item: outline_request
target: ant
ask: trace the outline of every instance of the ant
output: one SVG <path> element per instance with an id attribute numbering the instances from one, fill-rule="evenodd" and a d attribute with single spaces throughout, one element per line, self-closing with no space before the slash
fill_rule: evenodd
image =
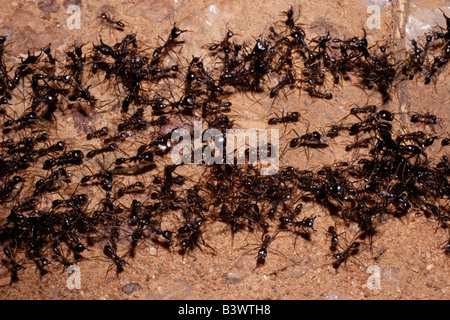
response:
<path id="1" fill-rule="evenodd" d="M 441 141 L 441 145 L 442 147 L 450 145 L 450 138 L 445 138 Z"/>
<path id="2" fill-rule="evenodd" d="M 346 126 L 332 125 L 330 129 L 325 135 L 330 138 L 334 138 L 338 136 L 341 131 L 348 131 L 348 127 Z"/>
<path id="3" fill-rule="evenodd" d="M 303 232 L 295 231 L 295 233 L 297 236 L 299 235 L 308 240 L 310 239 L 310 235 L 307 229 L 311 229 L 315 232 L 314 225 L 315 217 L 310 218 L 306 217 L 299 221 L 295 221 L 294 219 L 290 217 L 283 216 L 279 218 L 280 224 L 280 228 L 283 230 L 292 230 L 292 227 L 296 228 L 300 228 Z"/>
<path id="4" fill-rule="evenodd" d="M 118 125 L 118 131 L 124 131 L 129 128 L 132 127 L 136 128 L 137 130 L 144 129 L 148 124 L 146 120 L 142 118 L 142 117 L 144 113 L 144 109 L 142 108 L 138 108 L 131 116 Z"/>
<path id="5" fill-rule="evenodd" d="M 297 138 L 293 138 L 290 142 L 290 147 L 293 148 L 300 146 L 312 145 L 313 144 L 322 144 L 321 135 L 319 132 L 315 131 L 314 132 L 308 133 L 305 134 Z"/>
<path id="6" fill-rule="evenodd" d="M 349 258 L 349 256 L 354 255 L 358 252 L 360 246 L 360 242 L 353 242 L 352 244 L 341 252 L 339 252 L 335 254 L 333 254 L 333 258 L 337 260 L 333 263 L 333 268 L 338 269 L 341 264 Z"/>
<path id="7" fill-rule="evenodd" d="M 310 88 L 305 89 L 309 94 L 310 96 L 319 98 L 323 99 L 330 100 L 334 97 L 333 96 L 331 93 L 323 92 L 321 92 L 312 87 L 308 87 Z"/>
<path id="8" fill-rule="evenodd" d="M 300 114 L 299 112 L 295 112 L 289 113 L 288 111 L 288 113 L 280 118 L 272 118 L 268 120 L 268 124 L 271 125 L 273 125 L 283 123 L 291 123 L 298 122 L 300 118 Z"/>
<path id="9" fill-rule="evenodd" d="M 375 105 L 366 105 L 368 106 L 358 107 L 354 107 L 350 110 L 350 114 L 353 115 L 355 115 L 363 113 L 375 113 L 377 109 L 377 106 Z"/>
<path id="10" fill-rule="evenodd" d="M 415 114 L 410 117 L 410 121 L 413 123 L 423 123 L 427 125 L 432 125 L 437 124 L 437 119 L 436 115 L 435 115 L 427 113 L 425 114 Z"/>
<path id="11" fill-rule="evenodd" d="M 31 210 L 35 209 L 38 204 L 39 200 L 36 198 L 33 198 L 26 200 L 19 204 L 12 207 L 11 212 L 15 213 L 19 213 L 27 211 L 31 211 Z"/>
<path id="12" fill-rule="evenodd" d="M 83 45 L 80 46 L 75 46 L 74 50 L 66 52 L 66 55 L 71 59 L 71 63 L 69 67 L 73 73 L 74 78 L 76 83 L 81 86 L 83 69 L 84 69 L 84 61 L 85 63 L 87 57 L 83 56 L 82 49 Z"/>
<path id="13" fill-rule="evenodd" d="M 211 111 L 216 111 L 222 108 L 225 109 L 229 109 L 232 105 L 232 103 L 230 102 L 226 102 L 221 104 L 213 106 L 203 106 L 202 109 L 202 114 L 204 115 Z"/>
<path id="14" fill-rule="evenodd" d="M 230 65 L 230 60 L 229 55 L 231 52 L 231 45 L 229 41 L 230 38 L 234 36 L 234 34 L 229 28 L 224 39 L 219 43 L 214 44 L 209 47 L 209 51 L 214 51 L 218 49 L 218 48 L 222 48 L 221 49 L 225 55 L 224 59 L 225 67 L 225 68 L 230 69 L 231 66 L 232 68 L 232 65 Z M 241 50 L 240 49 L 240 47 L 239 50 L 235 50 L 237 51 Z"/>
<path id="15" fill-rule="evenodd" d="M 369 147 L 369 143 L 375 138 L 372 137 L 370 138 L 366 138 L 359 141 L 357 141 L 354 143 L 350 144 L 345 147 L 345 151 L 349 152 L 350 151 L 356 148 L 367 148 Z"/>
<path id="16" fill-rule="evenodd" d="M 70 174 L 63 168 L 58 168 L 58 169 L 51 172 L 49 176 L 47 178 L 43 178 L 37 181 L 35 185 L 35 189 L 33 193 L 33 196 L 46 192 L 58 190 L 62 185 L 63 184 L 59 181 L 66 181 L 66 182 L 70 181 L 71 174 Z"/>
<path id="17" fill-rule="evenodd" d="M 188 30 L 182 30 L 177 27 L 175 23 L 172 29 L 169 36 L 163 45 L 155 49 L 152 55 L 153 58 L 152 63 L 153 64 L 158 60 L 159 60 L 161 54 L 167 50 L 167 49 L 172 47 L 172 46 L 184 43 L 184 41 L 176 41 L 174 40 L 183 33 L 187 31 Z"/>
<path id="18" fill-rule="evenodd" d="M 18 176 L 14 176 L 13 178 L 9 180 L 4 184 L 0 187 L 0 203 L 4 202 L 7 199 L 13 196 L 13 191 L 17 190 L 22 188 L 24 181 L 23 177 Z"/>
<path id="19" fill-rule="evenodd" d="M 179 240 L 179 245 L 181 249 L 181 253 L 186 253 L 188 249 L 192 249 L 195 247 L 199 247 L 199 240 L 201 240 L 203 245 L 209 248 L 214 252 L 216 251 L 206 243 L 202 237 L 202 233 L 200 229 L 204 221 L 200 218 L 190 222 L 188 218 L 186 222 L 182 227 L 178 228 L 178 236 L 182 238 Z"/>
<path id="20" fill-rule="evenodd" d="M 56 60 L 54 58 L 51 53 L 50 48 L 51 44 L 48 44 L 48 45 L 41 49 L 44 54 L 48 57 L 48 60 L 50 64 L 55 65 Z"/>
<path id="21" fill-rule="evenodd" d="M 269 245 L 269 244 L 273 239 L 272 237 L 266 234 L 264 236 L 263 234 L 262 244 L 259 250 L 258 249 L 257 260 L 257 267 L 259 267 L 265 264 L 265 260 L 267 256 L 267 249 Z"/>
<path id="22" fill-rule="evenodd" d="M 111 152 L 115 151 L 118 147 L 116 143 L 110 143 L 110 144 L 104 147 L 94 150 L 88 152 L 86 156 L 86 157 L 90 159 L 96 156 L 96 155 L 108 152 Z"/>
<path id="23" fill-rule="evenodd" d="M 52 203 L 52 208 L 56 208 L 62 205 L 66 207 L 71 208 L 76 210 L 80 210 L 83 205 L 87 203 L 88 199 L 88 195 L 86 194 L 77 194 L 68 199 L 62 200 L 54 200 Z"/>
<path id="24" fill-rule="evenodd" d="M 89 89 L 92 85 L 90 85 L 84 89 L 82 88 L 80 89 L 76 89 L 72 94 L 68 96 L 68 99 L 71 101 L 75 101 L 80 98 L 86 100 L 90 105 L 94 105 L 97 100 L 97 99 L 90 94 Z"/>
<path id="25" fill-rule="evenodd" d="M 80 181 L 81 184 L 86 183 L 94 179 L 99 179 L 106 180 L 111 182 L 113 180 L 113 176 L 111 172 L 107 171 L 101 171 L 97 173 L 96 174 L 84 176 Z"/>
<path id="26" fill-rule="evenodd" d="M 108 127 L 105 126 L 98 130 L 88 133 L 86 137 L 87 140 L 91 140 L 91 139 L 100 137 L 108 134 Z"/>
<path id="27" fill-rule="evenodd" d="M 21 65 L 35 64 L 38 61 L 42 54 L 42 52 L 38 55 L 35 56 L 31 55 L 30 51 L 28 49 L 28 55 L 26 59 L 21 62 Z"/>
<path id="28" fill-rule="evenodd" d="M 48 147 L 39 149 L 40 150 L 33 151 L 33 154 L 37 155 L 39 157 L 46 155 L 50 153 L 63 150 L 65 148 L 66 144 L 64 141 L 59 141 L 54 144 Z"/>
<path id="29" fill-rule="evenodd" d="M 444 250 L 445 254 L 450 255 L 450 240 L 446 241 L 448 242 L 441 248 Z"/>
<path id="30" fill-rule="evenodd" d="M 103 249 L 104 254 L 111 259 L 112 259 L 115 264 L 117 269 L 116 270 L 117 274 L 118 274 L 124 271 L 123 267 L 127 264 L 127 262 L 119 257 L 116 253 L 116 251 L 109 245 L 105 245 Z"/>
<path id="31" fill-rule="evenodd" d="M 73 264 L 63 255 L 59 249 L 56 246 L 52 248 L 53 253 L 57 256 L 60 261 L 65 267 L 68 267 Z"/>
<path id="32" fill-rule="evenodd" d="M 274 98 L 282 88 L 286 87 L 285 86 L 294 84 L 296 80 L 292 74 L 291 71 L 288 71 L 287 75 L 282 78 L 281 79 L 277 84 L 277 85 L 270 90 L 269 96 L 270 98 Z"/>
<path id="33" fill-rule="evenodd" d="M 125 187 L 119 189 L 117 193 L 117 197 L 119 198 L 123 197 L 126 193 L 133 193 L 140 192 L 144 191 L 145 187 L 145 185 L 141 182 L 138 181 L 138 182 L 132 184 Z"/>
<path id="34" fill-rule="evenodd" d="M 3 125 L 5 127 L 9 127 L 15 124 L 21 124 L 23 125 L 33 123 L 38 117 L 36 113 L 34 112 L 30 112 L 28 113 L 27 113 L 17 119 L 9 120 L 5 121 Z"/>
<path id="35" fill-rule="evenodd" d="M 152 162 L 154 161 L 154 157 L 153 153 L 149 152 L 145 152 L 132 157 L 126 158 L 117 158 L 115 162 L 116 165 L 120 165 L 125 163 L 134 162 Z"/>
<path id="36" fill-rule="evenodd" d="M 102 55 L 107 56 L 114 56 L 116 51 L 113 50 L 113 48 L 103 42 L 101 36 L 99 40 L 101 44 L 97 45 L 93 45 L 94 50 L 100 52 Z"/>
<path id="37" fill-rule="evenodd" d="M 17 273 L 19 271 L 22 269 L 25 269 L 25 267 L 18 263 L 14 260 L 13 259 L 11 252 L 6 246 L 5 248 L 4 246 L 3 251 L 5 255 L 9 260 L 9 262 L 12 266 L 12 270 L 11 281 L 14 282 L 18 280 Z"/>
<path id="38" fill-rule="evenodd" d="M 103 142 L 105 144 L 109 144 L 113 142 L 118 142 L 123 141 L 127 138 L 132 136 L 130 132 L 121 132 L 116 135 L 105 139 Z"/>
<path id="39" fill-rule="evenodd" d="M 55 166 L 70 164 L 76 165 L 80 165 L 83 161 L 84 155 L 82 151 L 78 150 L 74 150 L 74 151 L 66 153 L 62 155 L 57 158 L 47 159 L 44 163 L 42 168 L 46 170 L 50 169 Z"/>
<path id="40" fill-rule="evenodd" d="M 111 25 L 114 26 L 115 29 L 119 31 L 124 31 L 125 26 L 123 22 L 114 20 L 106 14 L 105 13 L 101 13 L 100 18 L 102 19 Z"/>
<path id="41" fill-rule="evenodd" d="M 333 253 L 334 252 L 338 249 L 337 248 L 339 241 L 339 236 L 337 232 L 335 227 L 331 226 L 330 225 L 327 231 L 327 236 L 328 234 L 331 238 L 330 245 L 330 249 Z"/>

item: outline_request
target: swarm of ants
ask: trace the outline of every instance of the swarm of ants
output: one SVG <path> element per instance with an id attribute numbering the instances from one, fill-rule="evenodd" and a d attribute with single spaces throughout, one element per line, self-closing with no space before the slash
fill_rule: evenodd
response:
<path id="1" fill-rule="evenodd" d="M 317 217 L 302 215 L 303 204 L 313 202 L 325 212 L 349 225 L 357 225 L 359 232 L 351 243 L 343 245 L 336 227 L 330 226 L 327 231 L 330 239 L 330 262 L 336 268 L 359 251 L 361 241 L 375 236 L 378 219 L 387 215 L 398 217 L 415 211 L 439 222 L 440 227 L 448 228 L 449 164 L 447 155 L 432 161 L 427 151 L 434 143 L 441 143 L 441 149 L 448 148 L 449 138 L 422 131 L 393 133 L 395 114 L 376 105 L 354 106 L 347 117 L 324 133 L 314 131 L 291 139 L 287 147 L 293 149 L 326 148 L 338 136 L 359 137 L 344 150 L 366 149 L 368 154 L 351 163 L 341 162 L 312 171 L 307 168 L 283 167 L 274 175 L 262 175 L 257 164 L 215 164 L 203 166 L 201 176 L 193 178 L 183 175 L 184 164 L 169 163 L 168 156 L 175 144 L 171 133 L 181 128 L 192 129 L 193 119 L 203 119 L 207 124 L 223 133 L 234 127 L 228 95 L 234 91 L 255 92 L 267 91 L 270 98 L 276 98 L 282 90 L 300 90 L 315 98 L 330 100 L 333 94 L 326 87 L 328 77 L 336 84 L 353 77 L 362 88 L 379 91 L 383 102 L 390 100 L 390 90 L 396 82 L 422 77 L 425 85 L 435 81 L 450 60 L 450 18 L 444 15 L 447 25 L 427 35 L 423 46 L 417 42 L 400 65 L 385 46 L 369 46 L 365 35 L 348 39 L 334 38 L 328 34 L 310 39 L 295 18 L 291 7 L 277 28 L 271 27 L 267 38 L 258 37 L 252 47 L 235 41 L 235 34 L 228 29 L 223 39 L 207 45 L 208 56 L 216 61 L 214 69 L 208 69 L 200 57 L 193 57 L 185 65 L 170 63 L 170 53 L 182 51 L 182 33 L 189 32 L 174 25 L 162 45 L 153 46 L 150 53 L 139 43 L 135 34 L 127 34 L 116 44 L 107 44 L 100 38 L 96 43 L 72 46 L 58 62 L 49 45 L 14 63 L 7 59 L 7 37 L 0 36 L 0 97 L 3 137 L 0 143 L 0 242 L 3 252 L 2 263 L 10 270 L 13 282 L 28 262 L 34 263 L 43 275 L 51 263 L 67 267 L 84 257 L 89 247 L 99 246 L 121 273 L 144 240 L 149 239 L 162 247 L 185 254 L 196 248 L 214 250 L 203 238 L 210 223 L 223 223 L 232 233 L 257 231 L 262 237 L 256 256 L 258 266 L 264 264 L 270 244 L 282 232 L 309 239 Z M 74 109 L 84 117 L 114 112 L 117 121 L 99 128 L 89 128 L 83 142 L 97 147 L 88 151 L 80 145 L 51 135 L 45 128 L 52 126 Z M 291 112 L 281 117 L 269 119 L 268 126 L 286 125 L 299 126 L 300 112 Z M 437 116 L 428 113 L 410 115 L 410 123 L 422 123 L 427 129 L 438 123 Z M 102 13 L 101 18 L 119 32 L 124 32 L 125 24 Z M 110 101 L 97 98 L 92 91 L 96 87 L 114 96 Z M 125 256 L 118 253 L 117 244 L 123 240 L 130 246 Z M 450 254 L 450 239 L 442 249 Z M 271 88 L 269 78 L 277 78 L 277 84 Z M 169 91 L 175 84 L 178 89 L 176 94 Z M 20 111 L 21 101 L 26 107 Z"/>

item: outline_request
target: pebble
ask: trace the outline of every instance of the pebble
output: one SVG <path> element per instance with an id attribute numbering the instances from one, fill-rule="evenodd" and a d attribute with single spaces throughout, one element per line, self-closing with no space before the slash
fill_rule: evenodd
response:
<path id="1" fill-rule="evenodd" d="M 241 278 L 252 273 L 255 265 L 254 257 L 247 255 L 240 257 L 236 262 L 233 268 L 235 274 L 236 273 Z"/>
<path id="2" fill-rule="evenodd" d="M 150 255 L 152 256 L 156 256 L 157 254 L 157 249 L 154 247 L 152 247 L 148 249 Z"/>
<path id="3" fill-rule="evenodd" d="M 138 283 L 130 283 L 126 285 L 122 288 L 122 290 L 124 293 L 129 295 L 136 291 L 140 291 L 142 288 Z"/>
<path id="4" fill-rule="evenodd" d="M 55 1 L 57 0 L 43 0 L 38 2 L 38 7 L 41 11 L 46 12 L 52 12 L 54 13 L 59 11 L 60 9 L 60 5 Z"/>
<path id="5" fill-rule="evenodd" d="M 157 21 L 163 21 L 170 17 L 174 14 L 174 8 L 171 1 L 167 0 L 139 0 L 133 5 L 128 7 L 126 14 L 132 17 L 140 16 L 146 18 L 151 18 Z"/>
<path id="6" fill-rule="evenodd" d="M 242 281 L 241 277 L 236 273 L 234 272 L 227 272 L 229 273 L 224 273 L 221 277 L 225 279 L 226 284 L 236 284 Z"/>
<path id="7" fill-rule="evenodd" d="M 327 300 L 339 300 L 339 295 L 337 293 L 331 292 L 324 292 L 319 295 Z"/>
<path id="8" fill-rule="evenodd" d="M 63 6 L 66 8 L 71 5 L 75 5 L 80 7 L 81 9 L 82 5 L 82 0 L 64 0 L 63 2 Z"/>
<path id="9" fill-rule="evenodd" d="M 381 275 L 382 279 L 388 282 L 389 284 L 394 285 L 399 285 L 403 277 L 402 271 L 398 268 L 393 267 L 389 268 L 382 268 L 381 271 Z"/>
<path id="10" fill-rule="evenodd" d="M 163 300 L 178 300 L 187 299 L 194 290 L 195 289 L 194 285 L 191 284 L 181 279 L 177 279 L 174 285 L 161 294 L 160 299 Z"/>

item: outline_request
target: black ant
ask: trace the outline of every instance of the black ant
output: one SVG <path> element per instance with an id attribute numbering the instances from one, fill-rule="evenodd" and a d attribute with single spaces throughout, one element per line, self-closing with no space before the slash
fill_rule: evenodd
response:
<path id="1" fill-rule="evenodd" d="M 126 158 L 117 158 L 115 162 L 116 165 L 120 165 L 125 163 L 136 162 L 152 162 L 154 161 L 154 157 L 153 153 L 149 152 L 145 152 L 132 157 Z"/>
<path id="2" fill-rule="evenodd" d="M 273 239 L 272 237 L 266 234 L 264 236 L 263 234 L 262 244 L 259 250 L 258 249 L 257 260 L 257 267 L 261 266 L 265 264 L 265 260 L 267 256 L 267 249 L 269 245 L 269 244 Z"/>
<path id="3" fill-rule="evenodd" d="M 102 19 L 111 25 L 114 26 L 115 29 L 119 31 L 123 31 L 125 27 L 124 23 L 120 21 L 116 21 L 111 18 L 106 14 L 105 13 L 101 13 L 100 18 Z"/>
<path id="4" fill-rule="evenodd" d="M 96 156 L 96 155 L 108 152 L 112 152 L 116 150 L 118 148 L 117 144 L 113 142 L 106 146 L 95 150 L 89 151 L 86 156 L 86 157 L 90 159 Z"/>
<path id="5" fill-rule="evenodd" d="M 89 86 L 85 88 L 77 89 L 70 95 L 69 94 L 68 99 L 71 101 L 75 101 L 80 98 L 90 103 L 90 105 L 94 105 L 97 100 L 95 97 L 93 97 L 89 91 L 89 89 L 91 86 L 90 84 Z"/>
<path id="6" fill-rule="evenodd" d="M 335 254 L 333 254 L 333 258 L 337 260 L 333 263 L 333 268 L 338 269 L 341 264 L 348 259 L 348 257 L 357 253 L 361 244 L 358 242 L 353 242 L 351 245 L 341 252 L 339 252 Z"/>
<path id="7" fill-rule="evenodd" d="M 329 227 L 327 231 L 327 236 L 328 234 L 331 238 L 330 243 L 330 250 L 333 252 L 335 252 L 339 243 L 339 236 L 334 226 L 329 226 Z"/>
<path id="8" fill-rule="evenodd" d="M 100 137 L 108 134 L 108 127 L 105 126 L 98 130 L 88 133 L 86 137 L 87 140 L 91 140 L 91 139 Z"/>
<path id="9" fill-rule="evenodd" d="M 109 144 L 113 142 L 118 142 L 123 141 L 127 138 L 132 136 L 130 132 L 120 132 L 114 136 L 107 138 L 102 142 L 105 144 Z"/>
<path id="10" fill-rule="evenodd" d="M 33 193 L 33 196 L 44 193 L 55 191 L 62 187 L 63 185 L 60 181 L 66 181 L 66 182 L 70 181 L 71 175 L 63 168 L 59 168 L 51 172 L 49 176 L 45 178 L 42 178 L 37 181 L 35 185 L 35 189 Z"/>
<path id="11" fill-rule="evenodd" d="M 154 60 L 152 60 L 152 64 L 159 59 L 161 54 L 175 45 L 178 45 L 184 43 L 184 41 L 176 41 L 175 39 L 182 34 L 182 33 L 188 31 L 186 30 L 182 30 L 177 27 L 175 23 L 172 29 L 169 36 L 165 42 L 162 46 L 156 48 L 153 53 L 152 56 Z"/>
<path id="12" fill-rule="evenodd" d="M 202 236 L 201 228 L 203 221 L 200 217 L 191 222 L 186 220 L 186 223 L 178 229 L 177 235 L 181 238 L 179 242 L 179 245 L 181 249 L 181 253 L 185 253 L 189 250 L 193 249 L 195 247 L 200 247 L 199 241 L 201 240 L 203 245 L 215 252 L 215 250 L 207 244 L 204 240 Z"/>
<path id="13" fill-rule="evenodd" d="M 59 249 L 56 246 L 52 248 L 53 253 L 57 256 L 60 261 L 65 267 L 68 267 L 73 264 L 63 255 Z"/>
<path id="14" fill-rule="evenodd" d="M 47 170 L 52 168 L 55 166 L 70 164 L 76 165 L 80 165 L 83 161 L 84 155 L 82 151 L 78 150 L 74 150 L 74 151 L 66 153 L 56 158 L 47 159 L 44 163 L 42 168 Z"/>
<path id="15" fill-rule="evenodd" d="M 104 254 L 111 259 L 112 259 L 116 266 L 116 273 L 118 274 L 124 271 L 124 268 L 123 268 L 127 263 L 126 261 L 121 258 L 117 255 L 115 250 L 109 245 L 105 245 L 103 249 Z"/>
<path id="16" fill-rule="evenodd" d="M 9 262 L 12 266 L 11 275 L 11 281 L 14 282 L 18 280 L 17 273 L 19 271 L 22 269 L 25 269 L 25 267 L 15 261 L 12 256 L 11 252 L 6 246 L 5 248 L 4 246 L 3 251 L 5 255 L 9 260 Z"/>
<path id="17" fill-rule="evenodd" d="M 300 146 L 303 146 L 317 144 L 317 145 L 322 144 L 321 135 L 319 132 L 315 131 L 314 132 L 308 133 L 305 134 L 297 138 L 293 138 L 290 142 L 290 147 L 293 148 Z"/>
<path id="18" fill-rule="evenodd" d="M 28 55 L 26 59 L 21 62 L 22 65 L 34 64 L 38 61 L 42 54 L 42 52 L 38 55 L 35 56 L 31 55 L 30 51 L 28 49 Z"/>
<path id="19" fill-rule="evenodd" d="M 271 125 L 273 125 L 283 123 L 291 123 L 298 122 L 300 118 L 300 114 L 299 112 L 295 112 L 289 113 L 288 111 L 288 113 L 280 118 L 272 118 L 268 120 L 268 124 Z"/>
<path id="20" fill-rule="evenodd" d="M 353 115 L 355 115 L 363 113 L 375 113 L 377 109 L 377 106 L 375 105 L 366 105 L 368 106 L 360 107 L 354 107 L 350 110 L 350 114 Z"/>
<path id="21" fill-rule="evenodd" d="M 98 172 L 98 173 L 91 175 L 84 176 L 80 181 L 81 184 L 86 183 L 94 179 L 106 180 L 111 182 L 113 179 L 113 175 L 111 172 L 101 170 L 103 171 Z"/>
<path id="22" fill-rule="evenodd" d="M 47 55 L 49 63 L 53 65 L 55 65 L 56 60 L 55 59 L 52 55 L 50 49 L 50 45 L 52 44 L 48 44 L 48 45 L 41 49 L 44 54 Z"/>
<path id="23" fill-rule="evenodd" d="M 8 120 L 3 123 L 4 127 L 9 127 L 15 124 L 23 124 L 21 125 L 29 124 L 33 122 L 38 119 L 38 115 L 34 112 L 31 112 L 27 113 L 17 119 L 13 120 Z"/>
<path id="24" fill-rule="evenodd" d="M 273 87 L 270 91 L 269 96 L 270 98 L 274 98 L 282 88 L 286 87 L 285 86 L 294 84 L 296 80 L 292 74 L 291 71 L 288 71 L 288 74 L 282 78 L 280 80 L 275 87 Z"/>
<path id="25" fill-rule="evenodd" d="M 420 123 L 418 122 L 428 125 L 432 125 L 437 124 L 437 119 L 436 115 L 431 114 L 427 113 L 428 114 L 415 114 L 410 117 L 410 121 L 413 123 Z"/>
<path id="26" fill-rule="evenodd" d="M 374 138 L 367 138 L 360 140 L 355 142 L 355 143 L 350 144 L 345 147 L 345 151 L 350 151 L 356 148 L 368 148 L 370 143 Z"/>
<path id="27" fill-rule="evenodd" d="M 119 189 L 117 193 L 117 197 L 119 198 L 123 197 L 126 193 L 133 193 L 140 192 L 144 191 L 145 187 L 145 185 L 141 182 L 135 182 L 135 183 Z"/>
<path id="28" fill-rule="evenodd" d="M 15 191 L 17 191 L 21 189 L 25 180 L 22 177 L 18 176 L 14 176 L 13 178 L 9 180 L 0 187 L 0 203 L 1 203 L 13 196 Z"/>

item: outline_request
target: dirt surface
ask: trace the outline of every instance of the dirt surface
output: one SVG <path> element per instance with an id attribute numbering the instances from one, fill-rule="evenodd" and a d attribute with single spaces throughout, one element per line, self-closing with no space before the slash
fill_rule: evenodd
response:
<path id="1" fill-rule="evenodd" d="M 194 250 L 185 256 L 156 246 L 150 241 L 140 244 L 134 259 L 129 259 L 125 271 L 116 276 L 114 265 L 95 247 L 89 249 L 86 258 L 77 263 L 81 277 L 81 289 L 70 289 L 66 286 L 69 274 L 56 264 L 48 269 L 53 271 L 42 277 L 32 263 L 19 273 L 20 281 L 9 286 L 9 276 L 0 269 L 0 298 L 9 299 L 314 299 L 450 299 L 449 256 L 441 249 L 448 237 L 448 230 L 438 228 L 437 222 L 418 215 L 387 219 L 379 223 L 376 236 L 369 242 L 362 244 L 364 250 L 336 270 L 332 265 L 333 259 L 328 247 L 329 237 L 326 233 L 328 226 L 336 224 L 338 230 L 343 226 L 319 208 L 312 205 L 304 210 L 318 217 L 310 241 L 280 233 L 270 247 L 265 265 L 256 268 L 256 257 L 261 238 L 258 234 L 237 233 L 234 237 L 220 225 L 210 225 L 203 237 L 214 250 Z M 50 43 L 60 56 L 73 43 L 97 43 L 100 35 L 105 42 L 119 41 L 126 33 L 137 33 L 140 42 L 153 44 L 162 42 L 158 37 L 167 35 L 175 22 L 178 27 L 192 31 L 183 34 L 183 59 L 200 54 L 203 46 L 223 37 L 228 27 L 241 39 L 251 42 L 283 18 L 281 13 L 291 8 L 300 9 L 300 20 L 309 34 L 316 35 L 329 33 L 334 36 L 349 37 L 362 34 L 368 16 L 366 4 L 357 0 L 295 1 L 236 1 L 154 0 L 94 0 L 44 0 L 38 1 L 19 0 L 0 3 L 0 35 L 8 35 L 10 57 L 26 54 L 27 48 L 41 48 Z M 292 91 L 273 100 L 267 98 L 267 93 L 234 95 L 230 101 L 239 108 L 233 118 L 238 128 L 267 128 L 267 120 L 275 115 L 298 110 L 305 119 L 297 134 L 322 129 L 346 116 L 351 105 L 380 104 L 380 94 L 363 90 L 348 83 L 332 86 L 333 100 L 313 99 L 307 95 Z M 436 83 L 428 86 L 416 81 L 405 82 L 393 89 L 392 98 L 383 108 L 394 112 L 428 112 L 438 115 L 441 122 L 435 131 L 447 134 L 449 109 L 448 69 Z M 342 148 L 351 142 L 344 139 L 328 149 L 303 151 L 289 150 L 282 156 L 282 164 L 311 169 L 340 160 L 358 158 L 358 151 L 343 154 Z M 400 51 L 406 42 L 395 34 L 404 27 L 406 19 L 400 2 L 395 2 L 381 11 L 381 29 L 366 29 L 369 45 L 382 42 Z M 68 118 L 66 123 L 58 123 L 58 131 L 62 138 L 77 140 L 85 136 L 92 125 L 98 128 L 108 121 L 108 116 L 92 114 L 88 125 L 74 114 L 72 119 Z M 126 24 L 125 31 L 121 33 L 106 27 L 98 17 L 103 11 Z M 66 21 L 72 13 L 66 11 L 69 5 L 78 5 L 81 10 L 81 28 L 69 30 Z M 279 126 L 282 146 L 295 136 L 290 127 Z M 357 231 L 347 230 L 340 236 L 350 242 Z M 368 281 L 379 275 L 380 285 L 375 288 Z M 429 1 L 422 3 L 432 7 L 442 3 Z M 432 152 L 440 152 L 438 144 Z"/>

